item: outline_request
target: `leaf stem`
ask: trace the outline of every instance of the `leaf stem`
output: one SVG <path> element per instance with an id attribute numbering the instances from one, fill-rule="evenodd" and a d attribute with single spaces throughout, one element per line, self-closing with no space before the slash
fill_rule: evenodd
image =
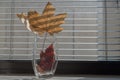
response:
<path id="1" fill-rule="evenodd" d="M 47 32 L 46 31 L 43 42 L 42 51 L 44 49 L 47 36 Z"/>

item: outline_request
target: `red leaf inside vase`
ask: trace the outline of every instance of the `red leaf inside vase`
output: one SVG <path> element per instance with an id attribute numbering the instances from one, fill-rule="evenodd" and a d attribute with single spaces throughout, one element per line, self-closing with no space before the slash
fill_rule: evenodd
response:
<path id="1" fill-rule="evenodd" d="M 41 51 L 40 56 L 40 60 L 39 67 L 44 71 L 50 71 L 51 70 L 53 65 L 54 65 L 55 60 L 55 56 L 53 44 L 51 44 L 46 48 L 45 52 Z"/>

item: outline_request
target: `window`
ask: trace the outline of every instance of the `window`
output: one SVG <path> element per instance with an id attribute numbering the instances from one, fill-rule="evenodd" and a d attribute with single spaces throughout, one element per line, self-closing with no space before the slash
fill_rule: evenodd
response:
<path id="1" fill-rule="evenodd" d="M 58 40 L 58 47 L 59 51 L 58 52 L 59 56 L 59 60 L 67 60 L 88 61 L 109 60 L 119 60 L 119 58 L 120 52 L 119 54 L 120 48 L 119 39 L 120 35 L 119 28 L 119 9 L 119 3 L 113 0 L 62 0 L 50 0 L 52 3 L 56 8 L 56 14 L 63 12 L 66 12 L 68 15 L 66 19 L 65 20 L 66 23 L 61 26 L 65 29 L 57 36 Z M 24 25 L 20 21 L 15 14 L 23 12 L 27 12 L 31 9 L 37 10 L 40 14 L 43 11 L 44 7 L 49 0 L 36 0 L 38 1 L 31 0 L 27 1 L 23 0 L 1 0 L 0 3 L 0 54 L 0 59 L 3 60 L 30 60 L 32 56 L 33 38 L 33 33 L 29 32 Z M 118 12 L 116 14 L 115 10 L 116 11 Z"/>
<path id="2" fill-rule="evenodd" d="M 120 43 L 119 45 L 120 41 L 120 21 L 119 19 L 120 17 L 119 0 L 103 0 L 102 2 L 103 6 L 99 6 L 99 9 L 101 9 L 101 11 L 99 11 L 99 18 L 98 22 L 99 26 L 98 25 L 99 29 L 99 41 L 98 39 L 99 47 L 99 58 L 100 60 L 111 61 L 119 61 L 120 59 Z"/>

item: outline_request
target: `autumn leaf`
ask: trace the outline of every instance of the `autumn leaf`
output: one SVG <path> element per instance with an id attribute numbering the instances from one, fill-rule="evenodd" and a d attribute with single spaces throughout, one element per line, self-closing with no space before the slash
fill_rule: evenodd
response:
<path id="1" fill-rule="evenodd" d="M 45 32 L 47 32 L 51 35 L 54 35 L 52 34 L 57 33 L 63 30 L 63 28 L 59 26 L 64 23 L 65 23 L 64 20 L 67 14 L 65 13 L 60 14 L 56 15 L 55 14 L 55 9 L 53 5 L 49 2 L 48 1 L 47 5 L 46 5 L 44 10 L 43 11 L 41 15 L 36 11 L 32 11 L 34 10 L 28 12 L 27 17 L 24 17 L 26 21 L 28 20 L 30 25 L 29 26 L 29 27 L 31 31 L 37 33 L 41 35 Z M 20 18 L 20 15 L 20 14 L 16 15 Z M 23 13 L 22 15 L 21 13 L 22 16 L 21 17 L 23 17 Z"/>

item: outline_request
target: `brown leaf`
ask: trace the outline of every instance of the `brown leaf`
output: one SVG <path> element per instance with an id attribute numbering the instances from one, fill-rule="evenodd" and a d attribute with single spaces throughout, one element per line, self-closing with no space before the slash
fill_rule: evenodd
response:
<path id="1" fill-rule="evenodd" d="M 28 12 L 27 16 L 22 13 L 23 14 L 18 14 L 16 15 L 20 18 L 21 17 L 25 17 L 23 18 L 28 19 L 30 26 L 29 26 L 31 30 L 32 31 L 37 33 L 41 35 L 42 34 L 45 32 L 47 32 L 51 35 L 54 35 L 52 34 L 57 33 L 63 30 L 64 29 L 59 26 L 64 23 L 65 23 L 64 20 L 66 18 L 67 14 L 65 13 L 60 14 L 56 15 L 54 15 L 55 11 L 55 9 L 53 5 L 49 2 L 48 2 L 44 9 L 42 14 L 41 15 L 36 11 L 31 10 L 31 11 Z"/>

